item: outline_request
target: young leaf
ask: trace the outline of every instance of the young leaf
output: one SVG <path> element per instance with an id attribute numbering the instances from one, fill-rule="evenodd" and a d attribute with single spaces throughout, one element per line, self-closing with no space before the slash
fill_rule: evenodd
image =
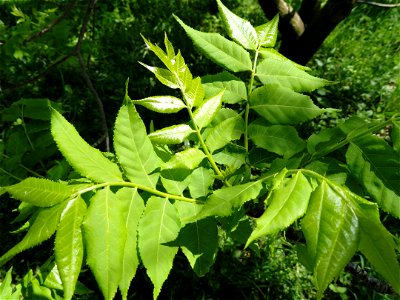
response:
<path id="1" fill-rule="evenodd" d="M 262 185 L 261 181 L 256 181 L 217 190 L 212 193 L 205 203 L 203 209 L 195 216 L 193 221 L 198 220 L 205 218 L 209 216 L 228 216 L 235 210 L 241 207 L 244 203 L 257 197 L 262 188 Z"/>
<path id="2" fill-rule="evenodd" d="M 193 114 L 193 119 L 194 123 L 198 126 L 199 129 L 203 128 L 209 125 L 213 119 L 220 109 L 221 108 L 222 100 L 222 96 L 224 92 L 224 90 L 222 90 L 216 95 L 204 101 L 201 106 L 197 108 L 197 109 Z"/>
<path id="3" fill-rule="evenodd" d="M 189 148 L 179 152 L 178 152 L 167 162 L 162 166 L 162 169 L 187 169 L 192 170 L 196 168 L 206 156 L 202 151 L 196 148 Z"/>
<path id="4" fill-rule="evenodd" d="M 143 212 L 145 206 L 143 200 L 136 189 L 122 188 L 116 193 L 117 200 L 122 203 L 123 211 L 123 218 L 125 222 L 126 232 L 127 230 L 126 240 L 123 252 L 122 267 L 122 272 L 121 279 L 119 283 L 119 287 L 123 299 L 126 299 L 130 284 L 136 273 L 137 268 L 139 265 L 139 260 L 137 248 L 137 230 L 140 218 Z"/>
<path id="5" fill-rule="evenodd" d="M 291 89 L 283 87 L 279 85 L 274 85 L 268 84 L 254 90 L 251 97 L 250 102 L 251 108 L 271 124 L 283 125 L 290 124 L 298 124 L 298 123 L 310 120 L 324 112 L 324 109 L 321 109 L 314 105 L 310 97 L 292 91 Z"/>
<path id="6" fill-rule="evenodd" d="M 50 238 L 56 230 L 57 226 L 59 222 L 60 216 L 66 204 L 67 203 L 63 202 L 48 208 L 40 209 L 33 223 L 24 238 L 17 244 L 13 247 L 6 253 L 0 257 L 0 267 L 16 255 L 23 251 L 35 246 Z"/>
<path id="7" fill-rule="evenodd" d="M 267 209 L 262 216 L 256 219 L 256 227 L 249 238 L 246 244 L 246 247 L 253 241 L 265 235 L 272 234 L 284 229 L 290 225 L 304 214 L 307 208 L 309 199 L 312 191 L 312 187 L 305 176 L 299 172 L 289 180 L 286 181 L 284 185 L 274 190 L 268 199 L 269 205 Z"/>
<path id="8" fill-rule="evenodd" d="M 241 116 L 238 116 L 226 119 L 211 129 L 206 139 L 206 144 L 211 153 L 225 146 L 230 142 L 234 140 L 240 139 L 240 138 L 244 131 L 244 122 Z"/>
<path id="9" fill-rule="evenodd" d="M 71 199 L 63 210 L 57 230 L 55 241 L 55 257 L 58 270 L 63 284 L 64 296 L 65 299 L 71 299 L 74 293 L 79 274 L 81 269 L 83 258 L 83 245 L 81 225 L 87 209 L 85 201 L 79 196 L 77 198 Z"/>
<path id="10" fill-rule="evenodd" d="M 400 219 L 400 164 L 399 155 L 383 140 L 377 137 L 370 135 L 358 139 L 352 142 L 346 154 L 346 161 L 351 171 L 369 194 L 374 198 L 382 209 Z"/>
<path id="11" fill-rule="evenodd" d="M 222 102 L 230 104 L 234 104 L 242 101 L 247 99 L 247 90 L 244 82 L 237 77 L 226 71 L 213 75 L 207 75 L 202 78 L 202 83 L 205 93 L 205 97 L 209 98 L 216 94 L 225 89 L 225 92 L 222 97 Z"/>
<path id="12" fill-rule="evenodd" d="M 256 74 L 260 81 L 265 84 L 278 85 L 289 88 L 295 91 L 300 92 L 312 91 L 327 85 L 331 83 L 324 79 L 319 78 L 312 76 L 300 69 L 295 66 L 290 62 L 273 59 L 265 59 L 258 64 Z"/>
<path id="13" fill-rule="evenodd" d="M 358 246 L 360 233 L 358 219 L 351 206 L 349 205 L 350 199 L 344 199 L 338 194 L 323 180 L 314 192 L 312 193 L 307 212 L 302 222 L 302 229 L 306 239 L 309 257 L 313 265 L 315 279 L 318 291 L 317 298 L 320 299 L 324 291 L 332 280 L 337 277 L 357 250 Z"/>
<path id="14" fill-rule="evenodd" d="M 190 85 L 186 86 L 186 90 L 184 94 L 185 96 L 186 101 L 189 107 L 190 108 L 199 106 L 202 102 L 204 98 L 205 93 L 201 82 L 201 77 L 197 77 L 192 80 Z"/>
<path id="15" fill-rule="evenodd" d="M 133 104 L 138 104 L 143 106 L 150 110 L 160 113 L 175 113 L 186 107 L 186 106 L 182 100 L 178 98 L 171 96 L 152 96 L 154 97 L 150 97 L 138 100 L 133 100 Z"/>
<path id="16" fill-rule="evenodd" d="M 180 87 L 178 82 L 175 76 L 171 71 L 167 69 L 150 66 L 140 62 L 140 64 L 147 68 L 148 70 L 152 72 L 161 83 L 173 89 L 177 89 Z"/>
<path id="17" fill-rule="evenodd" d="M 74 169 L 82 175 L 96 182 L 118 181 L 122 181 L 122 175 L 118 166 L 106 158 L 99 150 L 92 147 L 85 141 L 80 136 L 76 130 L 59 112 L 52 108 L 51 109 L 52 113 L 51 118 L 51 131 L 55 141 L 63 155 Z"/>
<path id="18" fill-rule="evenodd" d="M 194 272 L 199 276 L 203 276 L 207 273 L 214 262 L 218 248 L 218 229 L 217 224 L 214 218 L 207 218 L 196 222 L 188 224 L 181 230 L 177 239 L 172 244 L 179 245 L 187 258 Z"/>
<path id="19" fill-rule="evenodd" d="M 254 50 L 257 48 L 258 40 L 256 31 L 250 23 L 250 22 L 239 17 L 233 13 L 225 6 L 224 6 L 220 0 L 217 0 L 218 6 L 219 11 L 223 21 L 224 22 L 224 26 L 229 36 L 238 43 L 242 45 L 244 48 Z"/>
<path id="20" fill-rule="evenodd" d="M 157 45 L 153 44 L 143 36 L 142 37 L 147 47 L 158 57 L 171 72 L 174 70 L 173 63 L 173 58 L 168 55 Z"/>
<path id="21" fill-rule="evenodd" d="M 153 298 L 156 299 L 160 292 L 163 284 L 172 268 L 173 260 L 178 250 L 178 247 L 171 247 L 163 245 L 176 239 L 180 230 L 180 221 L 178 213 L 175 207 L 167 199 L 155 197 L 151 197 L 147 202 L 146 207 L 141 218 L 138 230 L 139 234 L 138 241 L 140 256 L 150 278 L 154 285 Z"/>
<path id="22" fill-rule="evenodd" d="M 207 33 L 198 31 L 184 24 L 179 18 L 175 16 L 176 19 L 201 52 L 207 56 L 216 63 L 233 72 L 248 71 L 252 71 L 252 64 L 249 53 L 240 46 L 233 42 L 216 33 Z"/>
<path id="23" fill-rule="evenodd" d="M 372 265 L 393 287 L 396 292 L 400 294 L 400 266 L 395 251 L 396 245 L 390 233 L 383 225 L 380 220 L 378 208 L 376 204 L 364 200 L 358 197 L 354 198 L 357 205 L 356 213 L 359 220 L 361 233 L 360 238 L 359 249 L 366 257 Z"/>
<path id="24" fill-rule="evenodd" d="M 248 130 L 248 136 L 256 145 L 269 151 L 283 156 L 289 158 L 295 154 L 301 151 L 305 148 L 305 142 L 299 137 L 297 132 L 295 128 L 291 126 L 277 125 L 268 125 L 263 119 L 258 119 L 250 124 Z"/>
<path id="25" fill-rule="evenodd" d="M 255 28 L 258 36 L 259 46 L 272 48 L 275 47 L 276 42 L 278 33 L 279 14 L 278 13 L 273 19 L 266 23 Z"/>
<path id="26" fill-rule="evenodd" d="M 190 134 L 195 132 L 189 125 L 183 124 L 179 124 L 181 125 L 175 125 L 168 127 L 155 131 L 148 135 L 148 136 L 152 142 L 162 144 L 179 144 L 183 142 Z"/>
<path id="27" fill-rule="evenodd" d="M 128 103 L 127 105 L 122 106 L 118 114 L 115 124 L 114 145 L 117 156 L 124 170 L 126 175 L 130 181 L 154 188 L 159 176 L 157 173 L 149 175 L 151 172 L 161 165 L 161 161 L 154 151 L 153 146 L 147 135 L 145 125 L 133 105 Z"/>
<path id="28" fill-rule="evenodd" d="M 91 203 L 89 207 L 83 223 L 84 237 L 87 250 L 87 262 L 94 275 L 102 293 L 105 299 L 109 300 L 114 298 L 118 288 L 122 275 L 122 268 L 124 249 L 126 238 L 126 229 L 122 213 L 124 208 L 111 189 L 107 187 L 95 193 L 91 199 Z"/>
<path id="29" fill-rule="evenodd" d="M 58 182 L 54 182 L 47 179 L 37 178 L 30 177 L 22 181 L 17 184 L 10 186 L 4 188 L 11 196 L 21 201 L 23 201 L 39 207 L 49 207 L 59 203 L 65 200 L 73 194 L 74 190 L 72 187 L 64 183 Z"/>

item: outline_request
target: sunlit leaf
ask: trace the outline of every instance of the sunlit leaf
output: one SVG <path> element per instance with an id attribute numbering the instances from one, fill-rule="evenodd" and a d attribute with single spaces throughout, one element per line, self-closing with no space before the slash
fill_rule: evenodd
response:
<path id="1" fill-rule="evenodd" d="M 256 31 L 250 23 L 246 20 L 238 16 L 233 13 L 225 6 L 223 4 L 220 0 L 217 0 L 219 12 L 222 19 L 224 23 L 224 26 L 229 36 L 234 40 L 240 44 L 247 49 L 251 49 L 255 50 L 258 44 L 258 40 Z"/>
<path id="2" fill-rule="evenodd" d="M 114 145 L 117 156 L 124 170 L 126 175 L 130 181 L 151 187 L 155 187 L 159 174 L 149 174 L 161 165 L 161 161 L 156 154 L 150 141 L 147 135 L 145 125 L 137 112 L 134 105 L 128 103 L 127 105 L 122 106 L 118 114 L 115 124 Z"/>
<path id="3" fill-rule="evenodd" d="M 200 150 L 196 148 L 189 148 L 184 150 L 173 155 L 171 159 L 162 166 L 162 169 L 187 169 L 191 170 L 197 167 L 200 163 L 206 156 L 203 151 Z"/>
<path id="4" fill-rule="evenodd" d="M 305 148 L 305 142 L 299 137 L 297 132 L 295 128 L 291 126 L 279 125 L 268 125 L 263 119 L 258 119 L 250 124 L 248 130 L 248 134 L 250 139 L 258 146 L 267 150 L 278 154 L 288 158 L 301 151 Z"/>
<path id="5" fill-rule="evenodd" d="M 266 23 L 255 28 L 258 36 L 259 46 L 268 47 L 274 47 L 276 43 L 278 32 L 279 13 L 273 19 Z"/>
<path id="6" fill-rule="evenodd" d="M 104 298 L 108 300 L 113 299 L 117 291 L 122 275 L 122 270 L 124 249 L 126 238 L 126 229 L 122 213 L 124 208 L 121 202 L 110 189 L 107 187 L 99 191 L 91 198 L 91 202 L 84 220 L 83 224 L 85 243 L 87 251 L 87 262 L 95 277 Z"/>
<path id="7" fill-rule="evenodd" d="M 210 187 L 211 187 L 214 181 L 214 175 L 213 170 L 201 167 L 193 171 L 193 172 L 190 176 L 189 189 L 191 197 L 196 199 L 197 198 L 203 197 L 207 195 L 210 191 Z"/>
<path id="8" fill-rule="evenodd" d="M 183 124 L 179 124 L 181 125 L 175 125 L 168 127 L 155 131 L 148 135 L 151 141 L 155 143 L 166 144 L 176 144 L 183 143 L 183 142 L 190 134 L 195 132 L 189 125 Z"/>
<path id="9" fill-rule="evenodd" d="M 133 100 L 133 103 L 136 104 L 141 105 L 145 107 L 150 110 L 161 113 L 175 113 L 186 107 L 182 100 L 178 98 L 171 96 L 152 96 L 154 97 L 150 97 L 138 100 Z"/>
<path id="10" fill-rule="evenodd" d="M 79 196 L 69 201 L 62 213 L 56 234 L 55 243 L 55 257 L 58 270 L 62 281 L 65 299 L 71 299 L 74 294 L 76 285 L 81 268 L 83 259 L 83 242 L 81 226 L 87 207 L 85 201 Z"/>
<path id="11" fill-rule="evenodd" d="M 204 89 L 202 85 L 201 78 L 197 77 L 192 80 L 190 85 L 186 86 L 186 90 L 184 94 L 187 102 L 190 108 L 199 106 L 202 102 L 205 95 Z"/>
<path id="12" fill-rule="evenodd" d="M 292 124 L 298 124 L 298 123 L 310 120 L 323 113 L 325 109 L 321 109 L 314 105 L 310 97 L 294 92 L 290 89 L 277 85 L 268 84 L 254 90 L 251 97 L 250 102 L 251 108 L 265 119 L 271 124 L 281 125 Z"/>
<path id="13" fill-rule="evenodd" d="M 204 89 L 206 98 L 209 98 L 214 95 L 225 89 L 225 91 L 222 97 L 222 102 L 232 104 L 240 102 L 247 99 L 247 90 L 244 82 L 237 77 L 233 75 L 226 71 L 213 75 L 207 75 L 202 78 L 202 82 Z"/>
<path id="14" fill-rule="evenodd" d="M 254 240 L 266 235 L 275 233 L 286 228 L 303 215 L 306 211 L 309 199 L 312 191 L 312 187 L 305 176 L 298 172 L 293 178 L 289 179 L 281 186 L 273 191 L 271 195 L 268 199 L 268 207 L 261 217 L 256 219 L 256 227 L 249 238 L 246 245 L 247 246 Z"/>
<path id="15" fill-rule="evenodd" d="M 73 168 L 82 175 L 96 182 L 118 181 L 122 181 L 122 175 L 117 164 L 115 164 L 106 158 L 99 150 L 92 147 L 81 137 L 76 130 L 59 112 L 54 109 L 51 109 L 52 113 L 51 120 L 51 132 L 62 154 Z"/>
<path id="16" fill-rule="evenodd" d="M 124 299 L 126 299 L 130 284 L 136 273 L 137 268 L 139 265 L 139 259 L 137 247 L 137 230 L 140 218 L 143 212 L 145 206 L 143 200 L 136 189 L 122 188 L 116 193 L 117 201 L 121 201 L 123 209 L 122 210 L 122 214 L 125 221 L 126 233 L 126 240 L 123 253 L 122 266 L 122 272 L 121 279 L 119 283 L 119 288 Z"/>
<path id="17" fill-rule="evenodd" d="M 313 266 L 315 280 L 318 291 L 317 298 L 321 298 L 324 291 L 332 280 L 337 277 L 357 250 L 359 241 L 360 233 L 358 219 L 351 206 L 347 204 L 352 200 L 345 199 L 337 193 L 323 180 L 311 196 L 307 212 L 302 222 L 302 229 L 306 239 L 308 251 L 309 261 Z"/>
<path id="18" fill-rule="evenodd" d="M 173 73 L 167 69 L 149 66 L 143 63 L 139 63 L 142 65 L 152 72 L 161 83 L 173 89 L 178 89 L 179 87 L 178 81 Z"/>
<path id="19" fill-rule="evenodd" d="M 244 203 L 257 197 L 262 188 L 261 180 L 244 184 L 238 185 L 232 187 L 224 188 L 214 191 L 209 197 L 206 201 L 202 210 L 195 216 L 194 220 L 199 220 L 205 218 L 209 216 L 227 216 L 231 214 L 234 210 L 240 208 Z"/>
<path id="20" fill-rule="evenodd" d="M 248 71 L 252 70 L 252 64 L 249 53 L 240 46 L 217 33 L 207 33 L 198 31 L 184 24 L 180 19 L 175 16 L 177 20 L 191 39 L 201 52 L 207 56 L 216 63 L 233 72 Z"/>
<path id="21" fill-rule="evenodd" d="M 69 187 L 66 183 L 58 182 L 54 182 L 50 180 L 41 178 L 35 178 L 31 177 L 24 180 L 12 186 L 4 187 L 4 190 L 11 194 L 15 198 L 21 201 L 23 201 L 39 207 L 47 207 L 52 206 L 61 202 L 65 200 L 73 194 L 74 190 L 70 185 Z"/>
<path id="22" fill-rule="evenodd" d="M 153 297 L 155 300 L 160 292 L 163 284 L 172 268 L 173 260 L 178 250 L 178 247 L 171 247 L 163 245 L 176 239 L 180 230 L 180 221 L 178 213 L 175 207 L 166 199 L 155 197 L 151 197 L 147 202 L 146 207 L 140 220 L 138 229 L 139 235 L 138 239 L 140 256 L 148 274 L 154 286 Z"/>
<path id="23" fill-rule="evenodd" d="M 290 60 L 273 48 L 263 48 L 259 49 L 259 52 L 264 59 L 270 59 L 282 61 L 286 62 L 291 64 L 297 68 L 304 71 L 307 71 L 312 70 L 309 67 L 298 64 Z"/>
<path id="24" fill-rule="evenodd" d="M 298 68 L 291 63 L 286 61 L 273 59 L 265 59 L 259 63 L 257 67 L 256 74 L 262 83 L 267 84 L 280 85 L 294 90 L 298 92 L 312 91 L 316 89 L 324 86 L 330 84 L 330 82 L 326 80 L 315 77 Z"/>
<path id="25" fill-rule="evenodd" d="M 206 144 L 211 153 L 223 147 L 232 141 L 240 138 L 244 131 L 244 121 L 241 116 L 238 116 L 231 118 L 226 119 L 211 129 L 208 135 L 206 140 Z"/>
<path id="26" fill-rule="evenodd" d="M 221 108 L 222 100 L 222 96 L 224 92 L 224 90 L 222 90 L 216 95 L 210 98 L 205 100 L 197 109 L 193 114 L 193 119 L 194 123 L 198 126 L 199 129 L 203 128 L 209 125 L 213 119 L 220 109 Z"/>

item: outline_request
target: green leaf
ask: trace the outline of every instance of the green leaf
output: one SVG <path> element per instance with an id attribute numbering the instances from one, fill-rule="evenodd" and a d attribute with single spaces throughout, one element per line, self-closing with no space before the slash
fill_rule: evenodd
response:
<path id="1" fill-rule="evenodd" d="M 214 262 L 218 248 L 218 228 L 215 219 L 211 218 L 207 218 L 196 222 L 188 224 L 181 230 L 177 239 L 171 244 L 179 245 L 187 258 L 194 272 L 199 276 L 204 276 L 210 269 Z"/>
<path id="2" fill-rule="evenodd" d="M 203 151 L 200 150 L 196 148 L 189 148 L 184 150 L 173 155 L 171 159 L 162 166 L 162 169 L 185 169 L 192 170 L 196 168 L 206 156 Z"/>
<path id="3" fill-rule="evenodd" d="M 87 252 L 87 262 L 94 275 L 102 293 L 105 299 L 113 299 L 116 293 L 122 277 L 122 268 L 124 249 L 126 238 L 126 229 L 122 213 L 124 208 L 121 203 L 108 186 L 95 194 L 91 199 L 89 207 L 83 223 L 84 235 Z"/>
<path id="4" fill-rule="evenodd" d="M 192 80 L 190 85 L 186 86 L 186 89 L 184 94 L 185 96 L 186 101 L 189 107 L 190 108 L 199 106 L 202 102 L 204 98 L 205 92 L 204 94 L 204 89 L 201 82 L 201 77 L 197 77 Z"/>
<path id="5" fill-rule="evenodd" d="M 171 96 L 155 96 L 137 100 L 133 100 L 133 103 L 136 104 L 141 105 L 145 107 L 150 110 L 161 113 L 175 113 L 186 107 L 186 106 L 182 100 L 178 98 Z"/>
<path id="6" fill-rule="evenodd" d="M 207 75 L 202 78 L 202 83 L 205 93 L 205 97 L 209 98 L 214 95 L 225 89 L 225 92 L 222 97 L 222 102 L 230 104 L 234 104 L 242 101 L 247 99 L 247 90 L 245 84 L 242 80 L 228 72 L 225 71 L 220 73 L 212 75 Z"/>
<path id="7" fill-rule="evenodd" d="M 197 199 L 195 198 L 205 197 L 210 192 L 210 188 L 212 185 L 214 181 L 214 175 L 213 170 L 201 167 L 193 171 L 189 178 L 190 178 L 189 185 L 189 189 L 191 197 Z"/>
<path id="8" fill-rule="evenodd" d="M 391 134 L 391 138 L 393 142 L 393 147 L 394 151 L 398 152 L 399 154 L 400 150 L 400 122 L 393 122 L 393 126 Z"/>
<path id="9" fill-rule="evenodd" d="M 309 258 L 309 262 L 313 264 L 314 274 L 318 291 L 317 298 L 320 299 L 324 291 L 332 280 L 337 277 L 357 250 L 359 241 L 360 233 L 358 219 L 351 206 L 349 205 L 350 199 L 344 199 L 338 194 L 323 180 L 314 192 L 312 193 L 307 212 L 302 222 L 302 229 L 306 239 Z"/>
<path id="10" fill-rule="evenodd" d="M 139 234 L 139 250 L 142 261 L 147 271 L 147 273 L 154 285 L 153 298 L 156 299 L 160 292 L 163 284 L 172 268 L 173 260 L 178 250 L 178 247 L 171 247 L 163 245 L 176 239 L 180 230 L 180 221 L 178 213 L 175 207 L 167 199 L 155 197 L 151 197 L 147 202 L 144 212 L 140 221 L 138 230 Z"/>
<path id="11" fill-rule="evenodd" d="M 87 209 L 85 201 L 79 196 L 69 201 L 62 213 L 56 234 L 55 243 L 55 257 L 58 270 L 63 284 L 64 296 L 65 299 L 71 299 L 74 293 L 79 274 L 81 269 L 83 258 L 83 243 L 81 225 Z"/>
<path id="12" fill-rule="evenodd" d="M 12 283 L 12 271 L 13 267 L 11 267 L 7 272 L 5 278 L 3 278 L 1 283 L 0 284 L 0 299 L 15 300 L 23 299 L 22 298 L 21 288 L 22 286 L 20 284 L 16 286 Z"/>
<path id="13" fill-rule="evenodd" d="M 18 200 L 26 202 L 36 206 L 43 207 L 49 207 L 59 203 L 65 200 L 73 194 L 74 190 L 70 185 L 69 187 L 66 183 L 58 182 L 54 182 L 47 179 L 39 178 L 35 178 L 31 177 L 24 180 L 12 186 L 4 187 L 5 190 Z"/>
<path id="14" fill-rule="evenodd" d="M 264 59 L 269 59 L 287 62 L 287 64 L 291 64 L 295 67 L 299 69 L 304 71 L 308 71 L 311 70 L 310 68 L 296 63 L 290 60 L 273 48 L 261 48 L 259 51 L 259 52 Z"/>
<path id="15" fill-rule="evenodd" d="M 273 19 L 266 23 L 255 28 L 256 29 L 257 37 L 258 35 L 259 46 L 268 47 L 275 47 L 276 42 L 278 33 L 279 14 L 278 13 Z"/>
<path id="16" fill-rule="evenodd" d="M 161 165 L 161 160 L 154 151 L 153 146 L 147 135 L 145 125 L 137 112 L 134 105 L 128 104 L 121 107 L 115 123 L 114 142 L 115 151 L 128 179 L 133 182 L 154 188 L 160 174 L 149 174 Z"/>
<path id="17" fill-rule="evenodd" d="M 125 223 L 126 233 L 127 231 L 125 246 L 124 245 L 122 264 L 122 272 L 121 279 L 119 283 L 119 287 L 121 292 L 122 298 L 126 299 L 130 284 L 136 273 L 136 271 L 139 265 L 139 259 L 137 247 L 137 232 L 139 221 L 145 206 L 143 200 L 136 189 L 122 188 L 116 193 L 117 201 L 121 202 L 123 207 L 122 214 Z"/>
<path id="18" fill-rule="evenodd" d="M 233 42 L 216 33 L 207 33 L 198 31 L 184 24 L 179 18 L 175 16 L 176 19 L 201 52 L 207 56 L 216 63 L 233 72 L 248 71 L 252 71 L 252 64 L 249 53 L 240 46 Z"/>
<path id="19" fill-rule="evenodd" d="M 175 195 L 183 195 L 183 191 L 187 188 L 190 181 L 190 177 L 189 177 L 191 170 L 187 169 L 166 169 L 161 171 L 161 180 L 162 184 L 168 193 Z"/>
<path id="20" fill-rule="evenodd" d="M 375 136 L 369 135 L 358 139 L 352 142 L 346 154 L 346 160 L 349 168 L 358 181 L 365 189 L 376 201 L 382 209 L 400 219 L 400 162 L 398 153 L 394 152 L 392 148 L 383 140 Z"/>
<path id="21" fill-rule="evenodd" d="M 174 70 L 173 61 L 173 57 L 171 57 L 166 53 L 157 45 L 153 44 L 143 36 L 142 37 L 145 43 L 149 50 L 151 50 L 163 63 L 171 72 Z"/>
<path id="22" fill-rule="evenodd" d="M 16 255 L 23 251 L 35 246 L 50 238 L 56 230 L 57 226 L 59 222 L 60 216 L 64 208 L 66 203 L 62 202 L 49 208 L 44 208 L 40 209 L 27 233 L 23 239 L 6 253 L 0 257 L 0 267 Z"/>
<path id="23" fill-rule="evenodd" d="M 250 124 L 248 130 L 248 136 L 256 145 L 269 151 L 283 156 L 289 158 L 295 154 L 302 151 L 305 147 L 305 142 L 299 137 L 297 132 L 295 128 L 291 126 L 277 125 L 268 125 L 263 119 L 258 119 Z"/>
<path id="24" fill-rule="evenodd" d="M 257 197 L 262 188 L 261 180 L 244 184 L 238 185 L 232 187 L 224 188 L 214 191 L 208 198 L 205 203 L 203 209 L 195 216 L 193 221 L 198 220 L 205 218 L 209 216 L 228 216 L 233 213 L 233 211 L 241 207 L 244 203 Z"/>
<path id="25" fill-rule="evenodd" d="M 141 66 L 142 65 L 154 74 L 159 81 L 163 84 L 169 87 L 169 88 L 176 89 L 180 88 L 179 84 L 175 76 L 172 72 L 167 69 L 150 66 L 140 62 Z"/>
<path id="26" fill-rule="evenodd" d="M 80 136 L 74 127 L 58 112 L 54 109 L 51 109 L 52 113 L 51 120 L 51 132 L 62 154 L 73 168 L 82 175 L 96 182 L 122 181 L 122 175 L 118 166 L 106 158 L 99 150 L 92 147 L 85 141 Z"/>
<path id="27" fill-rule="evenodd" d="M 360 225 L 360 238 L 359 249 L 365 256 L 372 265 L 392 286 L 397 293 L 400 293 L 400 267 L 395 250 L 396 249 L 396 245 L 391 234 L 383 225 L 380 220 L 379 213 L 377 205 L 366 201 L 357 197 L 356 200 L 358 205 L 356 212 Z"/>
<path id="28" fill-rule="evenodd" d="M 256 227 L 249 238 L 246 244 L 246 247 L 253 241 L 265 235 L 277 233 L 277 232 L 286 228 L 303 215 L 306 211 L 312 190 L 312 188 L 306 177 L 299 172 L 297 172 L 295 176 L 288 180 L 281 186 L 273 191 L 268 198 L 268 207 L 261 217 L 256 220 Z"/>
<path id="29" fill-rule="evenodd" d="M 242 166 L 246 161 L 246 150 L 244 147 L 234 144 L 228 144 L 222 151 L 213 154 L 213 157 L 216 163 L 224 165 L 229 167 L 228 168 L 232 171 L 236 170 Z"/>
<path id="30" fill-rule="evenodd" d="M 211 153 L 225 146 L 230 142 L 234 140 L 240 139 L 241 136 L 244 132 L 244 121 L 241 116 L 238 116 L 226 119 L 211 129 L 206 139 L 206 144 Z"/>
<path id="31" fill-rule="evenodd" d="M 178 212 L 179 218 L 180 216 L 181 227 L 182 227 L 191 222 L 192 222 L 193 217 L 199 213 L 203 207 L 203 205 L 201 204 L 197 204 L 181 201 L 175 201 L 174 205 Z"/>
<path id="32" fill-rule="evenodd" d="M 250 23 L 250 22 L 239 17 L 233 13 L 225 6 L 224 6 L 220 0 L 217 0 L 218 6 L 219 11 L 223 21 L 224 22 L 224 26 L 229 36 L 238 43 L 242 45 L 244 48 L 249 49 L 255 50 L 257 48 L 258 40 L 256 31 Z"/>
<path id="33" fill-rule="evenodd" d="M 330 82 L 326 80 L 315 77 L 310 75 L 304 71 L 299 69 L 290 62 L 273 59 L 265 59 L 259 63 L 257 67 L 256 75 L 260 80 L 263 84 L 280 85 L 292 89 L 298 92 L 312 91 L 316 89 L 320 88 L 326 85 L 330 84 Z"/>
<path id="34" fill-rule="evenodd" d="M 254 90 L 250 100 L 250 104 L 252 109 L 264 118 L 271 124 L 281 125 L 292 124 L 298 124 L 298 123 L 310 120 L 323 113 L 325 109 L 321 109 L 314 105 L 310 97 L 294 92 L 290 89 L 277 85 L 268 84 Z"/>
<path id="35" fill-rule="evenodd" d="M 222 90 L 216 95 L 204 101 L 201 105 L 193 114 L 193 119 L 194 123 L 198 126 L 199 129 L 203 128 L 209 125 L 213 119 L 220 109 L 221 108 L 222 100 L 222 96 L 224 92 L 224 90 Z"/>
<path id="36" fill-rule="evenodd" d="M 155 131 L 148 135 L 148 136 L 152 142 L 162 144 L 178 144 L 183 143 L 183 142 L 190 134 L 195 132 L 189 125 L 183 124 L 179 124 L 181 125 L 175 125 L 168 127 Z"/>

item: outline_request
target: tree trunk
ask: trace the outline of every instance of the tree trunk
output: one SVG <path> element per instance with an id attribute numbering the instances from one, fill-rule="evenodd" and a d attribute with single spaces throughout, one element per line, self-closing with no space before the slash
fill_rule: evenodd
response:
<path id="1" fill-rule="evenodd" d="M 259 0 L 259 3 L 266 16 L 270 19 L 279 12 L 280 20 L 279 28 L 281 35 L 281 41 L 280 52 L 292 60 L 300 64 L 306 64 L 312 57 L 322 44 L 323 42 L 336 26 L 349 15 L 356 4 L 356 0 L 329 0 L 321 9 L 320 0 L 304 0 L 298 13 L 289 5 L 283 0 Z"/>

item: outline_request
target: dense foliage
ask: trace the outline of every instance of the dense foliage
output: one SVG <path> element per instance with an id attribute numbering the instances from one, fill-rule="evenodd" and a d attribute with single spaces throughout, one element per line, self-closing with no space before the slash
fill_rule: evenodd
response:
<path id="1" fill-rule="evenodd" d="M 42 267 L 46 274 L 38 280 L 27 273 L 22 290 L 32 285 L 36 292 L 46 286 L 63 290 L 65 298 L 88 292 L 83 288 L 75 288 L 85 257 L 105 298 L 113 298 L 118 286 L 124 298 L 139 265 L 145 269 L 154 286 L 154 297 L 158 296 L 180 248 L 197 275 L 204 276 L 215 262 L 223 239 L 246 245 L 264 261 L 266 235 L 273 235 L 290 226 L 297 237 L 297 249 L 300 260 L 313 273 L 319 297 L 352 257 L 358 249 L 398 292 L 399 270 L 393 237 L 380 221 L 378 207 L 399 219 L 398 163 L 399 139 L 398 115 L 393 114 L 378 122 L 367 122 L 358 118 L 352 118 L 336 127 L 304 136 L 297 125 L 333 110 L 318 108 L 306 93 L 331 83 L 309 75 L 306 68 L 295 64 L 280 55 L 274 48 L 277 38 L 277 18 L 255 29 L 251 24 L 234 14 L 218 1 L 218 6 L 229 40 L 218 34 L 197 31 L 175 17 L 204 56 L 217 63 L 216 73 L 199 78 L 192 75 L 191 67 L 165 36 L 163 49 L 144 37 L 147 48 L 143 52 L 152 52 L 162 61 L 162 68 L 152 59 L 142 63 L 165 86 L 173 89 L 171 96 L 129 97 L 127 84 L 123 106 L 119 110 L 114 129 L 114 154 L 98 151 L 82 139 L 74 127 L 61 114 L 66 107 L 51 103 L 45 100 L 22 99 L 5 110 L 3 121 L 14 122 L 11 133 L 17 135 L 3 147 L 8 151 L 20 140 L 27 140 L 26 145 L 6 155 L 19 163 L 7 161 L 12 168 L 18 166 L 21 174 L 6 169 L 2 191 L 21 201 L 19 221 L 28 220 L 20 231 L 28 230 L 24 238 L 0 259 L 4 263 L 18 253 L 42 242 L 55 233 L 55 260 Z M 56 152 L 53 137 L 66 160 L 57 160 L 53 167 L 43 164 L 43 154 L 50 156 Z M 140 106 L 153 111 L 149 135 L 140 113 Z M 371 134 L 388 126 L 393 126 L 389 143 Z M 24 178 L 30 173 L 40 178 L 43 171 L 50 180 L 32 177 L 10 186 L 10 181 Z M 11 294 L 9 273 L 1 291 L 5 295 Z M 164 120 L 154 116 L 157 112 L 167 114 Z M 47 297 L 58 297 L 45 290 Z M 51 135 L 47 124 L 51 120 Z M 178 112 L 178 118 L 169 116 Z"/>

